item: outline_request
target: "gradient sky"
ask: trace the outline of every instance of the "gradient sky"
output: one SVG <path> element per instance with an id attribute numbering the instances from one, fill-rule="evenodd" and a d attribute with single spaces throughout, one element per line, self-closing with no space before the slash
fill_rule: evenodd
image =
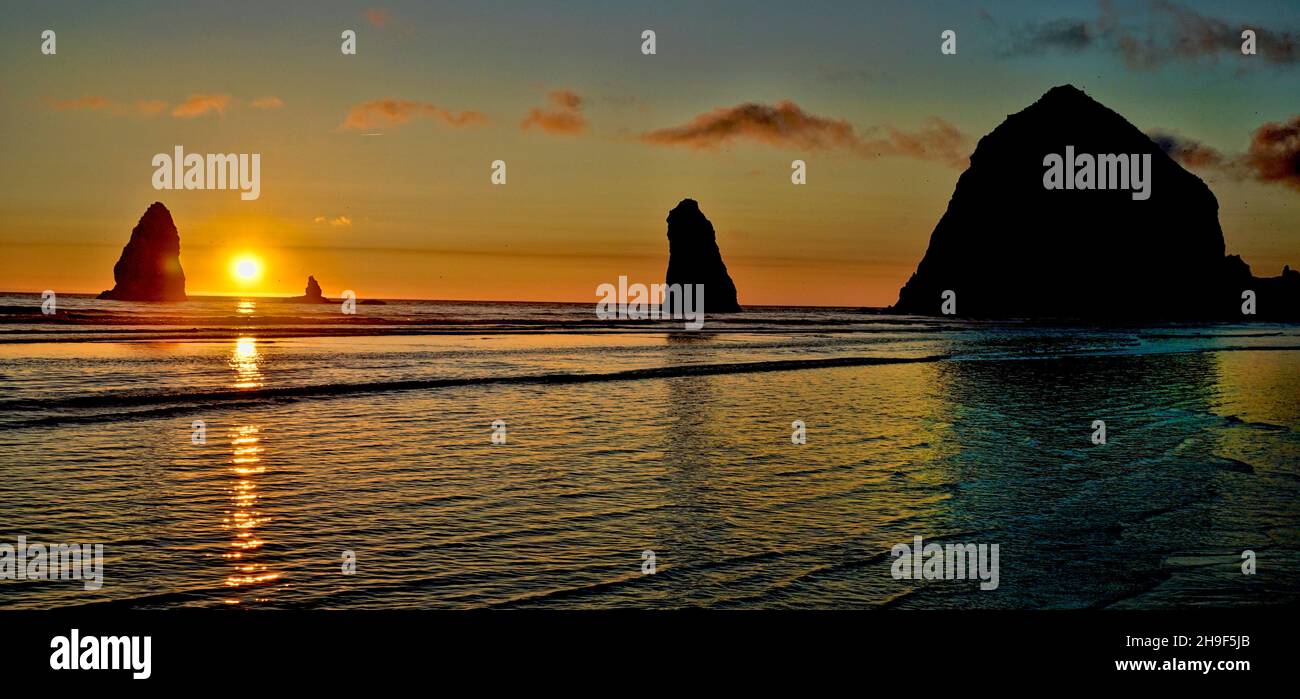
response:
<path id="1" fill-rule="evenodd" d="M 1226 153 L 1243 152 L 1257 126 L 1300 115 L 1300 64 L 1210 50 L 1137 64 L 1093 33 L 1085 46 L 1050 31 L 1070 19 L 1098 28 L 1107 6 L 1094 2 L 514 2 L 461 3 L 229 2 L 203 4 L 4 2 L 0 36 L 0 290 L 94 292 L 112 287 L 112 266 L 139 217 L 153 200 L 164 201 L 177 221 L 189 293 L 299 294 L 311 273 L 331 296 L 350 288 L 363 297 L 593 301 L 596 286 L 625 274 L 635 281 L 661 281 L 666 265 L 665 215 L 682 197 L 696 198 L 713 224 L 743 304 L 888 305 L 917 264 L 961 170 L 940 158 L 904 154 L 869 157 L 854 148 L 740 138 L 714 149 L 647 142 L 642 134 L 681 125 L 718 108 L 792 101 L 802 113 L 851 126 L 859 139 L 918 133 L 936 116 L 962 132 L 967 155 L 978 138 L 1056 84 L 1073 83 L 1144 130 L 1170 131 Z M 1300 263 L 1300 188 L 1199 171 L 1217 194 L 1227 246 L 1263 276 Z M 180 144 L 190 153 L 261 153 L 261 199 L 247 202 L 231 191 L 154 191 L 151 158 Z M 1300 2 L 1178 3 L 1179 11 L 1278 32 L 1300 29 Z M 354 107 L 378 100 L 406 100 L 486 116 L 486 122 L 459 125 L 417 114 L 405 123 L 344 124 Z M 1147 38 L 1178 37 L 1180 16 L 1161 4 L 1114 2 L 1109 14 Z M 267 273 L 258 284 L 241 287 L 228 272 L 231 258 L 247 251 L 263 258 Z M 202 99 L 174 113 L 194 95 L 229 96 L 223 109 L 202 111 Z M 940 56 L 940 31 L 958 31 L 958 56 Z M 790 184 L 790 161 L 807 160 L 809 185 Z M 358 32 L 358 55 L 340 54 L 341 30 Z M 507 162 L 508 185 L 490 185 L 490 162 Z M 656 30 L 658 55 L 641 55 L 641 30 Z M 56 30 L 58 55 L 41 55 L 40 33 Z M 534 108 L 551 128 L 522 124 Z"/>

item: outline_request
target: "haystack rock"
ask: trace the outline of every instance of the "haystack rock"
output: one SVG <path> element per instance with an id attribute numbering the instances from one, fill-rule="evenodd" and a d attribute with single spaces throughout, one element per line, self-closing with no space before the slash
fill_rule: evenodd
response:
<path id="1" fill-rule="evenodd" d="M 666 284 L 704 284 L 704 310 L 708 313 L 740 312 L 736 289 L 721 256 L 713 226 L 700 210 L 697 201 L 685 198 L 668 214 L 669 261 L 666 276 Z"/>
<path id="2" fill-rule="evenodd" d="M 115 287 L 98 295 L 100 299 L 131 301 L 183 301 L 187 299 L 185 291 L 185 277 L 179 261 L 179 234 L 168 209 L 161 202 L 154 202 L 146 211 L 132 231 L 130 239 L 114 267 Z"/>
<path id="3" fill-rule="evenodd" d="M 1077 318 L 1095 320 L 1245 320 L 1296 316 L 1300 311 L 1300 275 L 1290 272 L 1272 279 L 1254 278 L 1241 258 L 1226 255 L 1216 198 L 1204 182 L 1167 156 L 1153 140 L 1121 116 L 1070 85 L 1054 87 L 1027 109 L 1012 115 L 980 141 L 930 239 L 926 253 L 890 310 L 899 313 L 941 315 L 944 291 L 954 291 L 957 317 Z M 1150 156 L 1149 199 L 1134 199 L 1134 188 L 1104 189 L 1046 189 L 1046 155 L 1066 155 L 1068 145 L 1075 154 L 1133 154 Z M 1241 309 L 1244 290 L 1256 292 L 1257 316 L 1243 316 Z"/>

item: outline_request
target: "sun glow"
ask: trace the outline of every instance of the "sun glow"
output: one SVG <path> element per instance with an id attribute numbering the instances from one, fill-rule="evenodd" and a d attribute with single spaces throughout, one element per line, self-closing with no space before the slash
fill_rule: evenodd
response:
<path id="1" fill-rule="evenodd" d="M 262 262 L 257 258 L 250 255 L 244 255 L 234 259 L 231 264 L 231 273 L 234 278 L 242 283 L 250 283 L 260 279 L 262 272 Z"/>

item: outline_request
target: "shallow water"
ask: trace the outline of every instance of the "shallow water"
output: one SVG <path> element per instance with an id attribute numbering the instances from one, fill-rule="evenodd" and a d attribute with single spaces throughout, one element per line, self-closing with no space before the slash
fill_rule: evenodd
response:
<path id="1" fill-rule="evenodd" d="M 147 307 L 72 299 L 81 316 L 58 324 L 12 312 L 0 330 L 0 542 L 103 543 L 106 556 L 104 589 L 86 592 L 79 581 L 0 581 L 0 607 L 77 605 L 421 608 L 494 606 L 949 607 L 1226 606 L 1294 602 L 1300 597 L 1300 327 L 1264 325 L 1100 329 L 892 318 L 850 309 L 758 309 L 691 334 L 652 327 L 584 328 L 590 306 L 408 303 L 359 308 L 360 322 L 338 325 L 335 310 L 290 308 L 241 314 L 237 298 Z M 895 580 L 889 548 L 920 535 L 928 541 L 999 544 L 1000 584 L 988 592 L 969 580 Z M 807 424 L 808 444 L 790 443 L 795 419 Z M 1242 575 L 1241 553 L 1257 554 L 1258 573 Z M 1090 441 L 1097 418 L 1108 426 L 1105 446 Z M 507 423 L 507 443 L 490 440 L 496 419 Z M 345 550 L 356 554 L 356 574 L 340 572 Z M 193 421 L 205 424 L 206 444 L 192 444 Z M 29 297 L 4 297 L 7 307 L 40 305 Z M 655 554 L 655 574 L 641 572 L 646 550 Z"/>

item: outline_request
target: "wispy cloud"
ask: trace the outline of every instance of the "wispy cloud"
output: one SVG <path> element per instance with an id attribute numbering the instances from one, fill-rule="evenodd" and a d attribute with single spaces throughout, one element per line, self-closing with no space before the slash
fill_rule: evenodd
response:
<path id="1" fill-rule="evenodd" d="M 1202 169 L 1223 167 L 1230 159 L 1218 150 L 1201 142 L 1172 133 L 1164 131 L 1154 131 L 1147 134 L 1160 149 L 1177 162 L 1191 169 Z"/>
<path id="2" fill-rule="evenodd" d="M 284 106 L 283 100 L 275 96 L 266 96 L 254 99 L 250 101 L 249 106 L 256 109 L 278 109 Z"/>
<path id="3" fill-rule="evenodd" d="M 548 97 L 553 106 L 549 109 L 539 108 L 532 108 L 520 125 L 522 129 L 527 130 L 536 127 L 547 133 L 555 135 L 577 135 L 586 129 L 587 121 L 582 113 L 583 98 L 575 92 L 570 90 L 561 89 L 549 92 Z"/>
<path id="4" fill-rule="evenodd" d="M 72 99 L 47 99 L 48 104 L 57 111 L 83 110 L 100 111 L 108 111 L 114 106 L 113 102 L 102 96 L 86 96 Z"/>
<path id="5" fill-rule="evenodd" d="M 168 105 L 164 100 L 142 100 L 134 103 L 133 108 L 140 113 L 150 115 L 156 115 L 165 111 Z"/>
<path id="6" fill-rule="evenodd" d="M 404 124 L 417 117 L 427 118 L 457 127 L 469 126 L 488 122 L 486 115 L 480 112 L 471 110 L 456 112 L 425 102 L 410 100 L 382 99 L 363 103 L 351 107 L 340 127 L 344 129 L 366 129 Z"/>
<path id="7" fill-rule="evenodd" d="M 911 132 L 890 126 L 878 126 L 860 131 L 846 120 L 820 116 L 807 112 L 791 101 L 783 101 L 773 105 L 750 103 L 720 108 L 698 115 L 682 125 L 649 131 L 641 135 L 641 141 L 654 145 L 678 146 L 696 150 L 713 151 L 746 141 L 772 146 L 813 151 L 842 150 L 864 158 L 903 156 L 939 161 L 958 166 L 964 164 L 967 158 L 964 135 L 953 125 L 936 117 L 929 118 L 916 130 Z"/>
<path id="8" fill-rule="evenodd" d="M 364 11 L 363 15 L 366 20 L 373 25 L 380 28 L 386 26 L 391 19 L 391 14 L 389 10 L 381 8 L 371 8 Z"/>
<path id="9" fill-rule="evenodd" d="M 215 111 L 219 116 L 223 115 L 231 100 L 230 96 L 225 94 L 196 94 L 191 96 L 171 110 L 171 116 L 179 118 L 195 118 Z"/>
<path id="10" fill-rule="evenodd" d="M 314 218 L 314 222 L 318 224 L 325 224 L 336 227 L 343 226 L 349 226 L 352 224 L 352 220 L 346 216 L 329 217 L 323 216 L 318 216 Z"/>
<path id="11" fill-rule="evenodd" d="M 1012 32 L 1002 54 L 1008 56 L 1038 56 L 1052 50 L 1058 50 L 1066 52 L 1077 52 L 1090 48 L 1098 41 L 1099 33 L 1095 26 L 1088 21 L 1076 19 L 1057 19 L 1046 22 L 1023 25 Z"/>
<path id="12" fill-rule="evenodd" d="M 1300 191 L 1300 114 L 1285 122 L 1267 122 L 1253 131 L 1248 148 L 1244 153 L 1228 154 L 1192 139 L 1165 132 L 1150 133 L 1152 140 L 1174 159 L 1190 169 L 1215 172 L 1234 179 L 1248 179 L 1265 183 L 1281 184 Z"/>
<path id="13" fill-rule="evenodd" d="M 167 106 L 165 102 L 158 100 L 143 100 L 131 103 L 125 103 L 114 101 L 102 96 L 85 96 L 71 99 L 56 99 L 46 98 L 45 102 L 52 109 L 56 111 L 88 111 L 99 112 L 117 116 L 126 115 L 133 115 L 154 116 L 165 110 Z"/>
<path id="14" fill-rule="evenodd" d="M 1003 56 L 1036 56 L 1050 51 L 1077 52 L 1093 49 L 1108 51 L 1122 57 L 1128 67 L 1135 70 L 1152 70 L 1174 62 L 1195 63 L 1233 57 L 1241 58 L 1241 30 L 1250 29 L 1256 32 L 1258 59 L 1276 66 L 1290 67 L 1300 63 L 1300 29 L 1266 27 L 1256 23 L 1232 21 L 1202 13 L 1169 0 L 1151 0 L 1144 5 L 1146 12 L 1142 15 L 1123 13 L 1108 0 L 1099 0 L 1099 15 L 1094 20 L 1074 19 L 1057 19 L 1046 22 L 1023 24 L 1009 30 Z"/>

